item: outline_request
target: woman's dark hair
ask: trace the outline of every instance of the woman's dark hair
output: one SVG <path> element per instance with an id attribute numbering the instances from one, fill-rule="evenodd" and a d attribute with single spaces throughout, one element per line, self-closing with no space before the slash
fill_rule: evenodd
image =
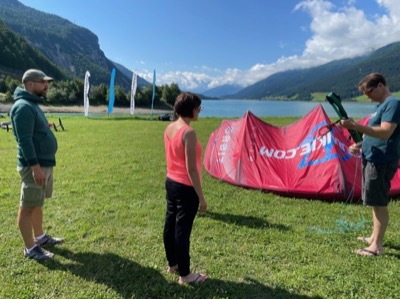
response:
<path id="1" fill-rule="evenodd" d="M 175 101 L 174 108 L 174 120 L 176 120 L 179 116 L 182 117 L 193 117 L 193 110 L 196 108 L 200 107 L 201 103 L 201 99 L 196 95 L 192 93 L 186 92 L 178 95 Z"/>

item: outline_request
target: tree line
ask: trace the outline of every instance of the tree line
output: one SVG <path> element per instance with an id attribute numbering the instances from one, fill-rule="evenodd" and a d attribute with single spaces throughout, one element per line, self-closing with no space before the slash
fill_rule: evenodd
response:
<path id="1" fill-rule="evenodd" d="M 51 105 L 83 105 L 84 91 L 84 81 L 76 78 L 71 80 L 54 81 L 50 83 L 47 95 L 47 103 Z M 155 86 L 154 108 L 171 108 L 174 104 L 176 98 L 181 91 L 177 83 L 173 83 L 169 85 Z M 108 105 L 109 95 L 109 86 L 103 83 L 96 85 L 91 85 L 88 96 L 91 105 Z M 0 93 L 4 94 L 0 101 L 4 103 L 13 103 L 13 99 L 12 95 L 17 86 L 21 86 L 21 82 L 8 75 L 0 80 Z M 146 87 L 137 89 L 135 95 L 135 106 L 145 108 L 150 108 L 152 103 L 153 93 L 153 85 L 151 84 Z M 116 85 L 114 91 L 115 98 L 114 105 L 118 107 L 130 107 L 131 92 L 125 93 L 119 85 Z"/>

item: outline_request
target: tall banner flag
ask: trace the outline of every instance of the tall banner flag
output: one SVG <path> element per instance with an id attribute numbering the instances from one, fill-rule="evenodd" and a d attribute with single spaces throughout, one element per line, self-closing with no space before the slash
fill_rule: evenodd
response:
<path id="1" fill-rule="evenodd" d="M 135 99 L 134 99 L 137 87 L 137 75 L 134 71 L 132 76 L 131 93 L 131 97 L 130 110 L 130 114 L 132 115 L 134 114 L 135 104 Z"/>
<path id="2" fill-rule="evenodd" d="M 109 99 L 108 114 L 112 113 L 114 105 L 115 96 L 114 87 L 115 74 L 116 72 L 115 68 L 113 68 L 111 74 L 110 82 L 109 93 Z"/>
<path id="3" fill-rule="evenodd" d="M 90 87 L 89 80 L 90 75 L 89 71 L 86 71 L 85 75 L 84 84 L 84 114 L 87 118 L 88 115 L 89 109 L 89 99 L 88 95 Z"/>
<path id="4" fill-rule="evenodd" d="M 156 90 L 156 71 L 154 68 L 153 77 L 153 84 L 152 97 L 151 114 L 151 119 L 153 116 L 153 112 L 154 102 Z"/>

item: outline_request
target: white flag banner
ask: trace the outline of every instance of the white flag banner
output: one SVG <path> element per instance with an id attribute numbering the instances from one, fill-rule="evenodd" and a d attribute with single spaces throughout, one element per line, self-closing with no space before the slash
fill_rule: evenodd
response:
<path id="1" fill-rule="evenodd" d="M 131 93 L 131 97 L 130 110 L 130 114 L 132 115 L 134 114 L 135 104 L 135 99 L 134 99 L 137 87 L 137 75 L 134 71 L 132 76 Z"/>
<path id="2" fill-rule="evenodd" d="M 84 115 L 87 116 L 88 116 L 89 110 L 89 97 L 88 97 L 90 85 L 89 84 L 89 79 L 90 75 L 89 71 L 86 71 L 85 75 L 84 86 Z"/>

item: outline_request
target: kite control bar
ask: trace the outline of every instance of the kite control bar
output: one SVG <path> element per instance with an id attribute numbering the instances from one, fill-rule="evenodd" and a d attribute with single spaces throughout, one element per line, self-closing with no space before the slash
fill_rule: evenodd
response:
<path id="1" fill-rule="evenodd" d="M 331 104 L 333 108 L 341 120 L 344 120 L 349 118 L 343 106 L 342 107 L 340 96 L 339 96 L 332 92 L 330 92 L 326 97 L 327 101 Z M 352 139 L 357 143 L 362 141 L 362 137 L 361 137 L 360 133 L 354 130 L 348 129 L 349 132 Z"/>

